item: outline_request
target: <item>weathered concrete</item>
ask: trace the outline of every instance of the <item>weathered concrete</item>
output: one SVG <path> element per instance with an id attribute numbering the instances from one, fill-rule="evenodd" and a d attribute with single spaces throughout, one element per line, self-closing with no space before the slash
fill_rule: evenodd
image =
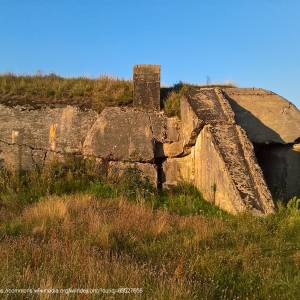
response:
<path id="1" fill-rule="evenodd" d="M 167 129 L 167 118 L 161 113 L 148 112 L 132 108 L 105 108 L 88 133 L 84 143 L 83 155 L 100 157 L 107 160 L 134 162 L 144 162 L 153 163 L 159 152 L 159 149 L 164 141 L 169 141 Z"/>
<path id="2" fill-rule="evenodd" d="M 224 125 L 216 127 L 209 125 L 204 128 L 196 142 L 195 151 L 195 185 L 202 191 L 205 198 L 228 211 L 235 213 L 246 211 L 250 211 L 256 214 L 267 213 L 273 212 L 274 208 L 270 193 L 264 181 L 262 173 L 256 161 L 252 145 L 247 138 L 245 133 L 239 126 L 233 125 Z M 203 176 L 205 171 L 207 176 Z"/>
<path id="3" fill-rule="evenodd" d="M 36 163 L 41 164 L 45 159 L 47 152 L 80 154 L 82 151 L 82 147 L 87 133 L 95 121 L 98 115 L 96 112 L 89 110 L 84 111 L 72 106 L 60 107 L 52 108 L 46 107 L 36 110 L 26 106 L 17 106 L 13 107 L 0 105 L 0 118 L 1 122 L 0 141 L 0 161 L 2 165 L 14 168 L 29 169 Z"/>
<path id="4" fill-rule="evenodd" d="M 153 138 L 153 134 L 149 117 L 145 112 L 132 109 L 108 108 L 104 109 L 86 137 L 84 144 L 83 153 L 85 155 L 90 155 L 100 157 L 108 160 L 140 162 L 150 162 L 154 160 L 155 154 L 155 144 Z"/>
<path id="5" fill-rule="evenodd" d="M 267 182 L 270 189 L 273 197 L 276 199 L 288 200 L 294 196 L 300 196 L 300 152 L 296 151 L 292 145 L 284 145 L 280 144 L 272 145 L 255 144 L 255 149 L 257 158 L 260 165 L 262 169 Z"/>
<path id="6" fill-rule="evenodd" d="M 224 153 L 221 152 L 219 148 L 219 142 L 224 142 L 223 138 L 217 142 L 213 134 L 211 125 L 207 125 L 201 132 L 196 142 L 194 159 L 195 169 L 194 180 L 193 184 L 201 191 L 205 199 L 232 213 L 236 213 L 246 211 L 247 209 L 252 210 L 251 206 L 247 207 L 247 199 L 242 199 L 238 190 L 237 186 L 236 186 L 231 173 L 226 163 L 224 159 Z M 252 191 L 250 197 L 253 198 Z"/>
<path id="7" fill-rule="evenodd" d="M 179 142 L 167 143 L 163 144 L 163 157 L 170 157 L 172 158 L 177 157 L 184 156 L 186 152 L 184 149 L 183 145 L 183 141 L 177 141 Z M 190 148 L 189 151 L 190 153 Z"/>
<path id="8" fill-rule="evenodd" d="M 185 151 L 185 153 L 189 153 L 189 152 L 191 148 L 195 143 L 198 135 L 205 124 L 204 121 L 199 118 L 188 101 L 185 97 L 182 97 L 180 104 L 181 118 L 182 123 L 181 126 L 181 133 L 180 135 L 183 147 Z"/>
<path id="9" fill-rule="evenodd" d="M 183 110 L 189 118 L 183 119 L 182 129 L 185 147 L 188 146 L 191 150 L 191 154 L 183 159 L 190 162 L 179 163 L 183 158 L 177 158 L 165 163 L 165 171 L 166 183 L 176 182 L 175 178 L 182 179 L 178 174 L 191 174 L 188 176 L 181 176 L 184 180 L 192 183 L 201 190 L 206 199 L 233 213 L 248 211 L 257 214 L 265 214 L 274 212 L 274 207 L 270 193 L 265 183 L 261 170 L 256 161 L 252 145 L 243 130 L 235 124 L 234 114 L 229 104 L 223 95 L 221 90 L 215 89 L 202 89 L 192 88 L 189 93 L 188 96 L 182 99 L 182 104 Z"/>
<path id="10" fill-rule="evenodd" d="M 194 152 L 194 146 L 191 150 L 191 153 L 185 156 L 178 158 L 169 158 L 163 163 L 163 167 L 164 179 L 163 186 L 166 188 L 178 185 L 180 182 L 184 182 L 192 184 L 194 184 L 195 169 Z"/>
<path id="11" fill-rule="evenodd" d="M 29 170 L 36 167 L 43 166 L 45 159 L 47 151 L 33 149 L 25 145 L 17 144 L 8 144 L 0 141 L 0 167 L 4 167 L 13 170 Z"/>
<path id="12" fill-rule="evenodd" d="M 133 70 L 134 92 L 134 106 L 137 107 L 149 110 L 160 110 L 160 65 L 135 65 Z"/>
<path id="13" fill-rule="evenodd" d="M 235 113 L 236 122 L 245 129 L 249 138 L 255 145 L 257 158 L 265 176 L 273 197 L 287 200 L 294 196 L 299 196 L 300 176 L 299 156 L 295 152 L 300 150 L 298 142 L 300 137 L 300 111 L 292 104 L 282 97 L 272 92 L 262 89 L 230 88 L 224 90 L 224 94 L 230 103 Z"/>
<path id="14" fill-rule="evenodd" d="M 225 95 L 229 101 L 235 114 L 236 121 L 241 127 L 245 129 L 250 140 L 256 143 L 293 143 L 300 138 L 300 112 L 294 105 L 278 95 L 272 92 L 263 89 L 237 88 L 230 88 L 223 90 L 225 91 Z"/>
<path id="15" fill-rule="evenodd" d="M 181 124 L 182 123 L 180 119 L 177 117 L 170 117 L 172 118 L 167 118 L 167 139 L 165 140 L 166 144 L 168 142 L 177 142 L 180 140 Z"/>
<path id="16" fill-rule="evenodd" d="M 105 176 L 109 174 L 119 166 L 119 176 L 123 172 L 125 167 L 137 167 L 156 187 L 158 183 L 156 160 L 166 158 L 162 148 L 164 144 L 173 144 L 179 141 L 180 121 L 176 118 L 168 119 L 162 112 L 141 110 L 136 108 L 107 108 L 99 115 L 93 111 L 81 110 L 72 106 L 34 109 L 26 106 L 10 106 L 0 105 L 1 130 L 0 135 L 0 166 L 15 169 L 29 170 L 36 167 L 42 167 L 46 164 L 56 161 L 65 162 L 72 156 L 95 159 L 99 162 L 97 166 Z"/>
<path id="17" fill-rule="evenodd" d="M 270 192 L 264 180 L 264 175 L 274 197 L 287 198 L 300 194 L 300 113 L 295 106 L 273 93 L 260 89 L 215 88 L 191 87 L 181 99 L 181 121 L 177 117 L 169 118 L 160 110 L 160 67 L 156 65 L 137 65 L 134 69 L 134 108 L 121 108 L 117 107 L 105 108 L 100 115 L 91 110 L 83 110 L 73 106 L 45 107 L 34 108 L 29 106 L 0 105 L 0 166 L 28 170 L 34 167 L 41 167 L 55 160 L 63 162 L 74 156 L 95 161 L 94 167 L 104 176 L 119 177 L 129 168 L 136 168 L 156 186 L 168 187 L 183 182 L 189 182 L 199 189 L 207 200 L 232 213 L 249 212 L 257 215 L 273 213 L 274 207 Z"/>

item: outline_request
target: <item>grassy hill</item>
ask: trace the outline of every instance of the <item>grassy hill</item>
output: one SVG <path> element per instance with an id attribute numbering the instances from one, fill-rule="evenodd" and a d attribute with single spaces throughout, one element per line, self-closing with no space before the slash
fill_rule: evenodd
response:
<path id="1" fill-rule="evenodd" d="M 0 74 L 0 104 L 13 105 L 29 105 L 35 108 L 38 108 L 46 105 L 50 106 L 65 105 L 69 104 L 78 106 L 83 109 L 92 109 L 101 112 L 106 106 L 128 106 L 132 105 L 133 99 L 133 85 L 131 80 L 123 80 L 111 77 L 105 76 L 94 79 L 82 77 L 74 78 L 65 78 L 52 74 L 47 75 L 19 76 L 12 74 Z M 173 86 L 161 88 L 161 99 L 162 105 L 167 115 L 172 116 L 179 115 L 179 101 L 181 94 L 187 90 L 188 84 L 182 83 L 178 83 Z M 211 87 L 231 87 L 234 85 L 228 84 L 208 85 Z M 203 87 L 208 87 L 204 84 Z"/>
<path id="2" fill-rule="evenodd" d="M 88 108 L 100 111 L 106 106 L 123 105 L 129 105 L 132 101 L 132 82 L 113 78 L 107 76 L 103 76 L 97 79 L 91 79 L 82 77 L 76 78 L 65 78 L 52 74 L 48 75 L 22 76 L 17 76 L 13 74 L 0 75 L 0 103 L 11 104 L 26 104 L 35 107 L 39 107 L 45 105 L 64 105 L 68 104 L 77 105 L 82 108 Z"/>
<path id="3" fill-rule="evenodd" d="M 300 220 L 299 199 L 292 199 L 287 207 L 278 204 L 277 214 L 260 219 L 249 215 L 232 216 L 205 202 L 200 193 L 190 186 L 182 186 L 170 191 L 159 193 L 133 169 L 118 180 L 109 180 L 99 177 L 92 163 L 74 162 L 68 166 L 55 165 L 43 170 L 18 175 L 2 171 L 0 178 L 0 288 L 26 288 L 30 287 L 51 288 L 101 288 L 132 287 L 143 288 L 142 295 L 123 295 L 123 298 L 170 299 L 300 299 Z"/>

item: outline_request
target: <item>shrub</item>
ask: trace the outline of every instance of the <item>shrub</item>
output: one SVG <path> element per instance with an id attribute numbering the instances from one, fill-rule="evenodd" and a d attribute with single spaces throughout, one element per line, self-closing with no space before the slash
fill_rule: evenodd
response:
<path id="1" fill-rule="evenodd" d="M 180 93 L 173 91 L 171 91 L 166 100 L 164 105 L 164 109 L 168 117 L 171 117 L 176 116 L 180 117 L 180 97 L 181 97 Z"/>
<path id="2" fill-rule="evenodd" d="M 127 168 L 117 181 L 116 184 L 117 189 L 120 194 L 125 196 L 129 199 L 136 199 L 138 198 L 147 200 L 151 198 L 157 192 L 147 177 L 144 177 L 141 171 L 135 168 Z"/>
<path id="3" fill-rule="evenodd" d="M 188 90 L 188 85 L 182 83 L 178 83 L 172 88 L 170 88 L 170 90 L 166 97 L 166 98 L 163 102 L 164 110 L 168 117 L 172 117 L 175 116 L 180 117 L 180 102 L 181 98 Z"/>

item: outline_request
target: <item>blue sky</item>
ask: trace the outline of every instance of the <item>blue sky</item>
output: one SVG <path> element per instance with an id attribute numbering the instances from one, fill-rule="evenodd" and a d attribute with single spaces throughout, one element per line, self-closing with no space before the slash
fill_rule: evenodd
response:
<path id="1" fill-rule="evenodd" d="M 130 79 L 133 65 L 137 63 L 157 63 L 162 65 L 162 84 L 172 84 L 181 81 L 196 83 L 205 83 L 208 75 L 211 82 L 233 81 L 240 86 L 263 87 L 279 93 L 300 107 L 300 0 L 254 0 L 250 1 L 218 0 L 194 1 L 160 0 L 72 0 L 0 0 L 0 72 L 10 72 L 32 74 L 40 70 L 46 73 L 53 72 L 65 76 L 90 76 L 95 77 L 101 74 L 107 74 Z"/>

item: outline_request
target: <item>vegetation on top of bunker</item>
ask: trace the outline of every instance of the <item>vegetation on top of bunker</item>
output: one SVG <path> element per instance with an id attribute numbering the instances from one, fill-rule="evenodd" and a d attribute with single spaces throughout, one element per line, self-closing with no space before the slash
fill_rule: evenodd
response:
<path id="1" fill-rule="evenodd" d="M 94 79 L 85 77 L 69 78 L 64 78 L 55 74 L 18 75 L 10 73 L 6 74 L 0 74 L 0 103 L 13 106 L 18 105 L 27 105 L 36 108 L 47 106 L 74 105 L 84 109 L 92 109 L 100 113 L 106 106 L 131 106 L 133 102 L 133 84 L 131 80 L 120 79 L 108 76 L 102 76 Z M 168 116 L 180 116 L 180 98 L 187 90 L 190 84 L 180 82 L 170 87 L 161 87 L 161 99 L 162 107 Z M 233 87 L 233 83 L 226 83 L 224 84 L 196 85 L 200 87 Z"/>

